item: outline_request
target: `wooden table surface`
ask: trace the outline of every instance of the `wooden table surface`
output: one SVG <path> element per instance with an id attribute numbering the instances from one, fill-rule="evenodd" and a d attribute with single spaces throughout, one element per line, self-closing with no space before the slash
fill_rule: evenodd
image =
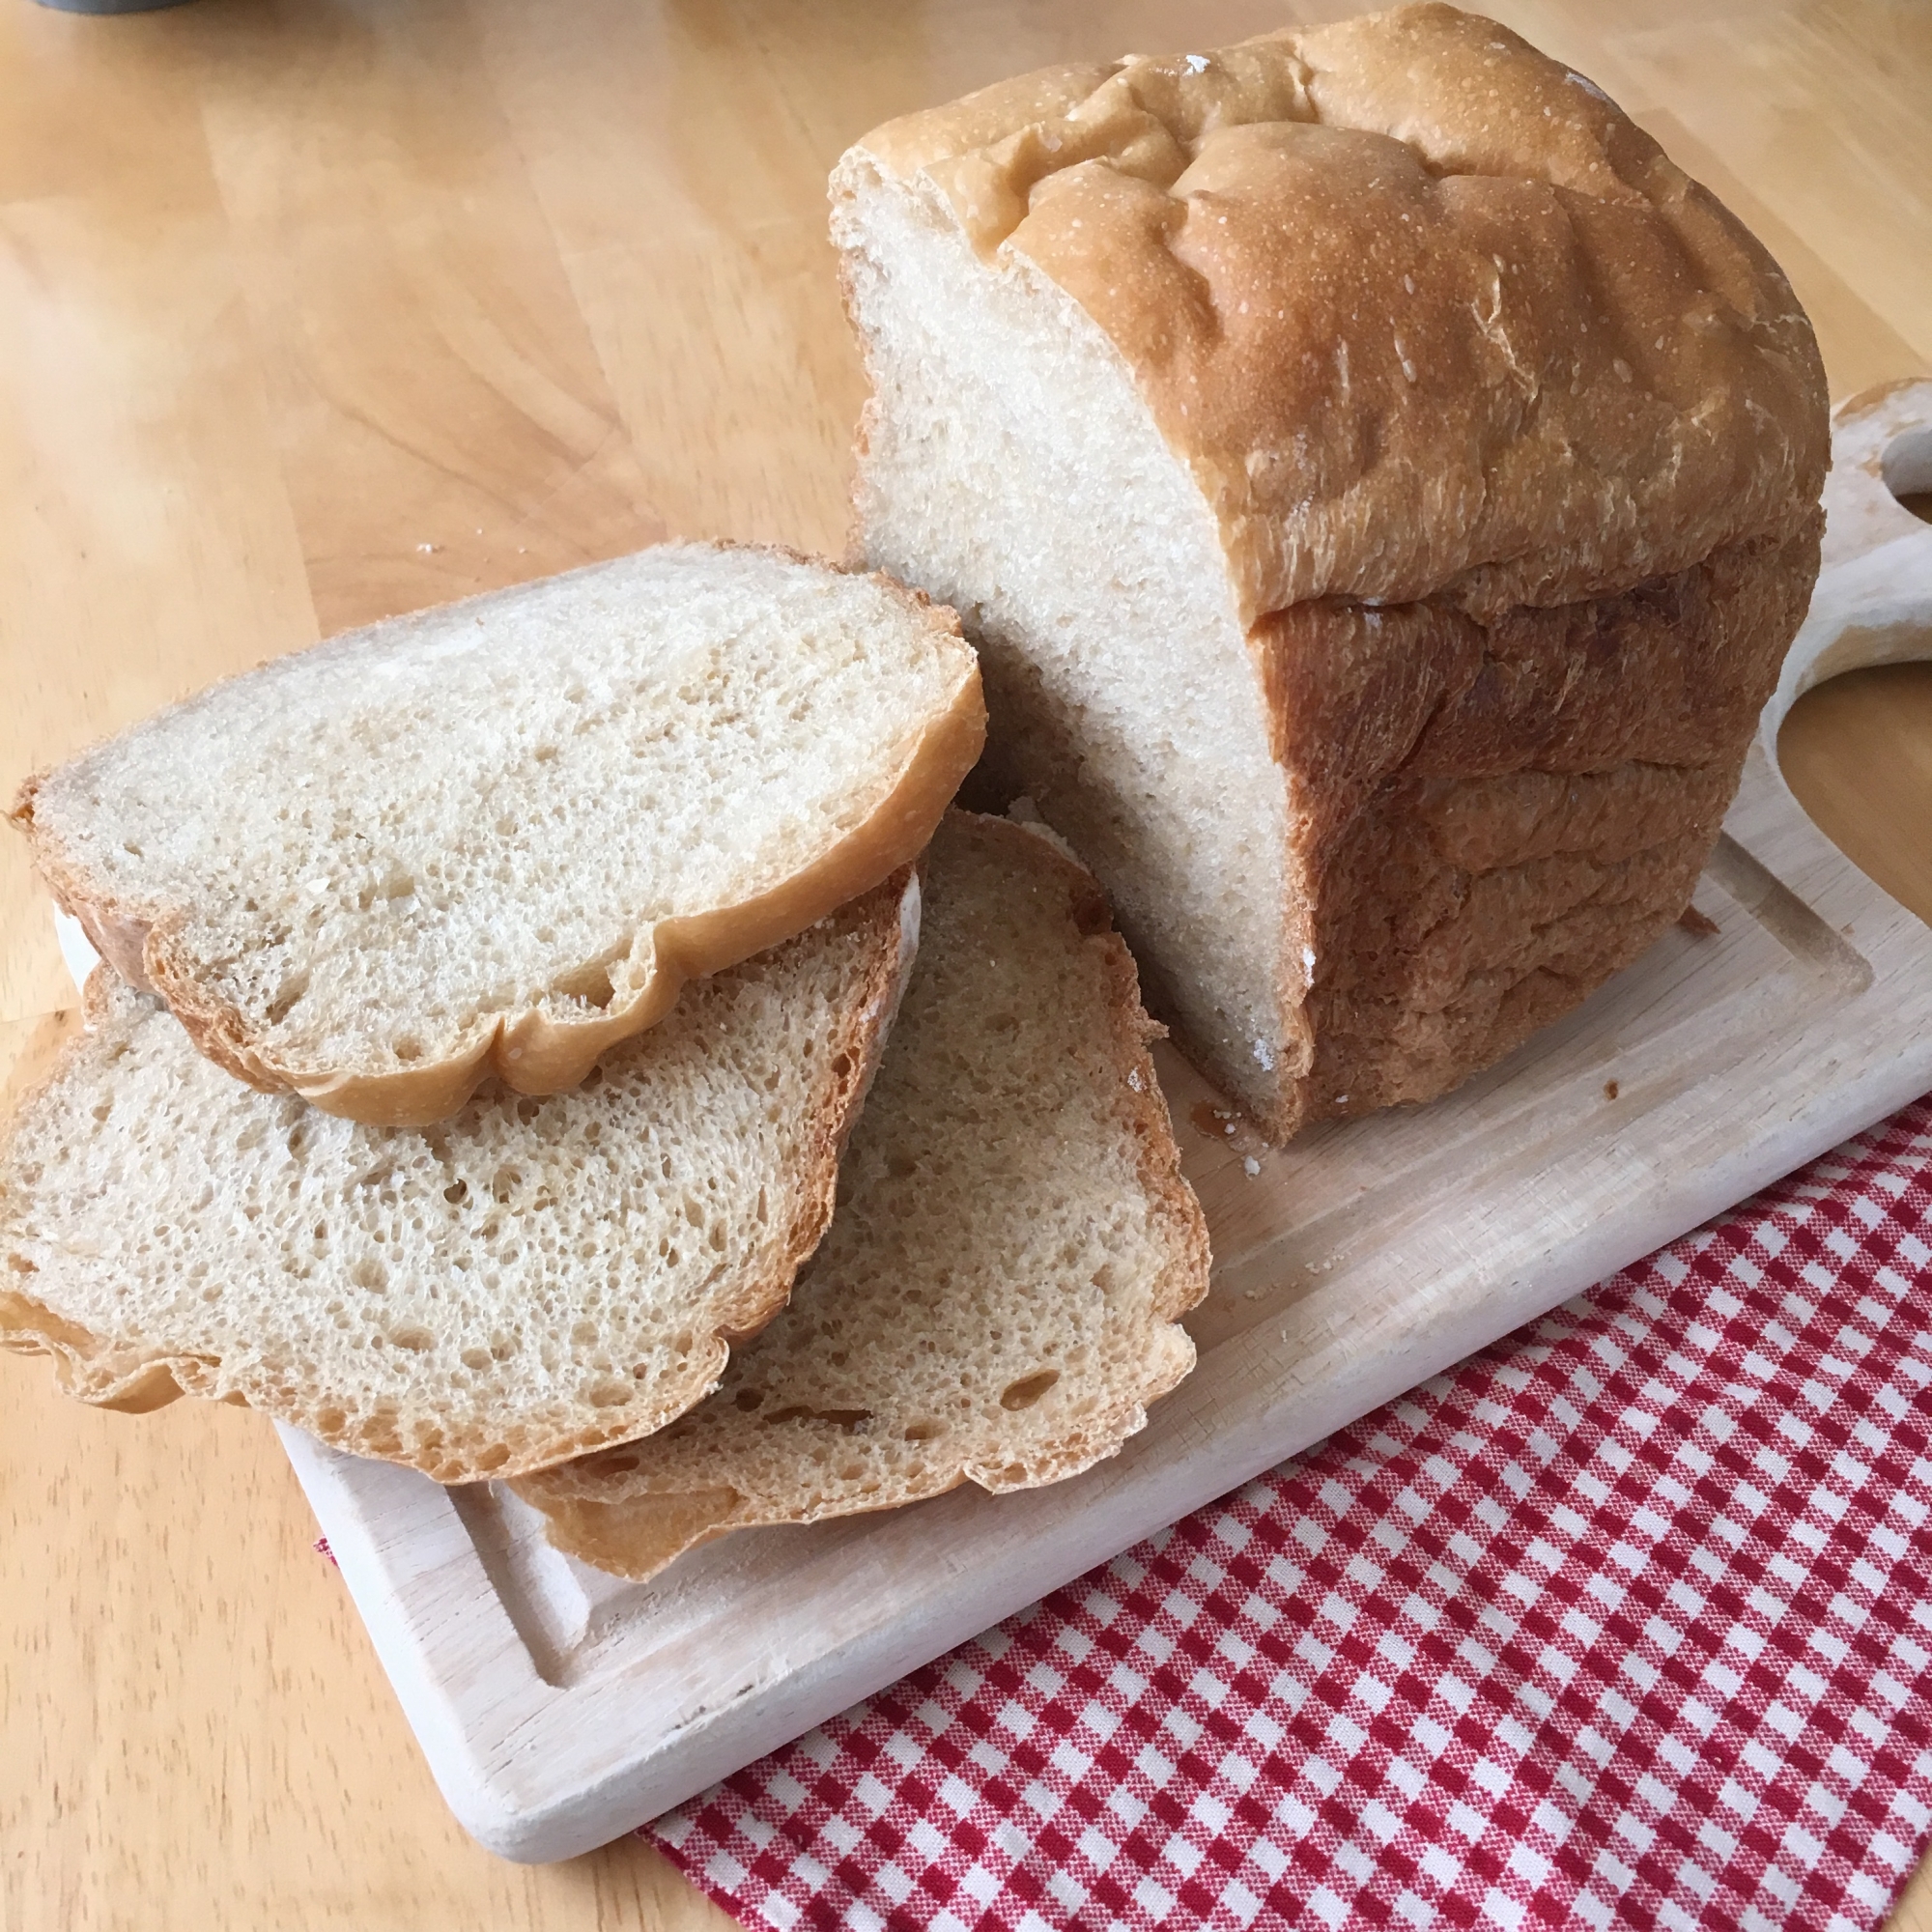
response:
<path id="1" fill-rule="evenodd" d="M 841 549 L 847 443 L 862 393 L 824 243 L 823 175 L 843 145 L 881 118 L 1042 62 L 1211 44 L 1325 10 L 1252 0 L 208 0 L 159 14 L 87 19 L 11 0 L 0 12 L 0 551 L 4 564 L 0 786 L 223 672 L 351 624 L 682 534 L 724 533 Z M 516 1869 L 475 1849 L 444 1812 L 266 1424 L 246 1412 L 188 1404 L 135 1421 L 57 1399 L 43 1364 L 0 1362 L 0 1925 L 11 1928 L 670 1928 L 729 1923 L 636 1839 L 558 1868 Z M 1932 14 L 1907 0 L 1509 0 L 1502 17 L 1602 83 L 1771 244 L 1816 322 L 1836 395 L 1932 367 Z M 1822 824 L 1882 885 L 1932 918 L 1932 665 L 1846 677 L 1806 698 L 1785 731 L 1786 769 Z M 19 840 L 0 843 L 0 1068 L 20 1079 L 43 1057 L 71 996 Z M 1895 1922 L 1932 1932 L 1932 1887 L 1921 1873 Z"/>

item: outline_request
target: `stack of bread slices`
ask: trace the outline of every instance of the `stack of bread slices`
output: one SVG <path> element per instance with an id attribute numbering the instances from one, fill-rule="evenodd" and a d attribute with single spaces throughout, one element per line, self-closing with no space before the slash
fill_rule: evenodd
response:
<path id="1" fill-rule="evenodd" d="M 724 1529 L 886 1507 L 973 1480 L 993 1491 L 1063 1478 L 1114 1452 L 1194 1360 L 1178 1318 L 1206 1292 L 1208 1242 L 1152 1073 L 1133 966 L 1093 881 L 1046 833 L 947 810 L 984 735 L 977 663 L 952 613 L 890 581 L 763 550 L 687 544 L 372 627 L 225 682 L 29 783 L 15 809 L 46 881 L 104 959 L 87 985 L 84 1028 L 15 1117 L 0 1158 L 0 1343 L 51 1357 L 72 1394 L 132 1411 L 188 1393 L 258 1407 L 344 1450 L 406 1463 L 443 1483 L 517 1478 L 565 1547 L 633 1576 Z"/>

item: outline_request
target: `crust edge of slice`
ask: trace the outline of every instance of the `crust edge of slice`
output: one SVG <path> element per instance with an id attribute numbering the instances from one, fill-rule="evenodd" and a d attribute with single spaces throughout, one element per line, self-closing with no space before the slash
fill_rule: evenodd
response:
<path id="1" fill-rule="evenodd" d="M 421 1126 L 449 1118 L 493 1075 L 519 1093 L 540 1095 L 568 1091 L 582 1082 L 604 1052 L 664 1019 L 685 982 L 724 969 L 806 929 L 919 858 L 959 784 L 984 747 L 986 713 L 979 670 L 953 611 L 881 572 L 852 571 L 874 582 L 929 630 L 959 641 L 970 661 L 948 704 L 915 739 L 891 790 L 866 821 L 776 888 L 735 904 L 664 920 L 633 934 L 628 955 L 644 966 L 638 983 L 591 1017 L 562 1022 L 529 1007 L 473 1023 L 451 1053 L 391 1072 L 364 1073 L 303 1065 L 274 1053 L 242 1009 L 211 988 L 175 942 L 187 909 L 117 897 L 64 852 L 35 818 L 36 799 L 49 773 L 38 772 L 22 782 L 7 816 L 30 839 L 36 867 L 59 907 L 79 922 L 93 946 L 129 984 L 162 997 L 203 1055 L 260 1092 L 293 1092 L 325 1112 L 367 1124 Z M 840 568 L 785 547 L 718 542 L 693 548 L 754 552 L 819 568 Z M 590 975 L 609 960 L 582 961 L 573 971 Z"/>
<path id="2" fill-rule="evenodd" d="M 881 890 L 877 918 L 895 926 L 895 943 L 882 951 L 839 1046 L 852 1066 L 828 1097 L 809 1136 L 808 1175 L 778 1264 L 720 1311 L 703 1349 L 693 1350 L 693 1367 L 649 1428 L 663 1427 L 703 1397 L 724 1366 L 731 1346 L 754 1334 L 783 1308 L 798 1271 L 822 1238 L 834 1211 L 838 1160 L 878 1065 L 909 975 L 918 944 L 920 891 L 917 871 L 902 867 L 903 878 L 893 891 Z M 219 1360 L 182 1350 L 132 1349 L 68 1318 L 26 1292 L 16 1260 L 10 1255 L 0 1264 L 0 1352 L 49 1356 L 61 1392 L 93 1406 L 133 1414 L 149 1413 L 185 1396 L 208 1397 L 239 1406 L 257 1406 L 344 1453 L 368 1456 L 366 1440 L 318 1426 L 320 1400 L 294 1413 L 271 1402 L 253 1403 L 240 1390 L 213 1396 Z M 631 1416 L 606 1433 L 583 1432 L 485 1467 L 477 1459 L 452 1469 L 403 1454 L 387 1458 L 446 1484 L 527 1475 L 643 1434 Z M 85 1032 L 77 1031 L 64 1043 L 52 1065 L 20 1095 L 0 1133 L 0 1210 L 16 1129 L 41 1095 L 56 1085 L 85 1046 Z M 90 1025 L 105 1018 L 115 980 L 109 966 L 96 967 L 83 993 L 83 1016 Z"/>

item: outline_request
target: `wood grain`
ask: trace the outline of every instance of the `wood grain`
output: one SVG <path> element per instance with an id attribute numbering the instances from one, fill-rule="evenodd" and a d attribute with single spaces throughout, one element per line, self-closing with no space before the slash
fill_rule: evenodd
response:
<path id="1" fill-rule="evenodd" d="M 1847 673 L 1804 696 L 1778 737 L 1781 769 L 1816 823 L 1877 883 L 1922 918 L 1932 919 L 1932 662 L 1872 667 Z M 1918 838 L 1897 836 L 1901 827 L 1921 828 Z M 1843 755 L 1849 745 L 1860 747 L 1856 758 Z"/>
<path id="2" fill-rule="evenodd" d="M 366 616 L 547 571 L 680 531 L 841 544 L 844 452 L 861 387 L 822 243 L 824 169 L 871 122 L 1041 61 L 1209 43 L 1275 23 L 1289 10 L 1243 0 L 1001 0 L 889 9 L 842 0 L 200 0 L 169 14 L 97 20 L 18 5 L 0 11 L 0 548 L 10 591 L 0 611 L 0 784 L 211 678 Z M 9 1361 L 0 1422 L 1 1924 L 25 1926 L 700 1927 L 726 1922 L 636 1840 L 562 1868 L 517 1870 L 474 1849 L 443 1811 L 269 1433 L 250 1415 L 185 1406 L 133 1422 L 62 1402 L 40 1368 Z M 1524 0 L 1494 11 L 1606 85 L 1766 234 L 1817 322 L 1836 392 L 1932 367 L 1926 293 L 1932 24 L 1886 0 Z M 1794 783 L 1848 852 L 1924 914 L 1926 711 L 1910 669 L 1844 680 L 1806 696 L 1785 729 Z M 0 844 L 0 1061 L 42 1058 L 70 993 L 18 842 Z M 1918 1889 L 1897 1922 L 1932 1932 L 1932 1890 Z"/>

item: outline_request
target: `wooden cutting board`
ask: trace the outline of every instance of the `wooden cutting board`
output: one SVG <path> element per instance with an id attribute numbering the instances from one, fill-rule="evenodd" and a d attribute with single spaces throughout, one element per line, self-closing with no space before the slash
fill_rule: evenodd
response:
<path id="1" fill-rule="evenodd" d="M 1839 413 L 1824 577 L 1689 918 L 1577 1012 L 1455 1094 L 1429 1106 L 1315 1128 L 1284 1151 L 1264 1148 L 1176 1055 L 1159 1061 L 1189 1173 L 1207 1207 L 1217 1259 L 1212 1294 L 1191 1320 L 1201 1365 L 1120 1457 L 1066 1485 L 997 1499 L 970 1488 L 898 1513 L 807 1528 L 751 1531 L 692 1552 L 648 1584 L 609 1578 L 548 1548 L 534 1516 L 495 1485 L 445 1491 L 412 1472 L 337 1455 L 288 1430 L 283 1440 L 443 1794 L 485 1846 L 519 1861 L 559 1860 L 604 1842 L 1649 1251 L 1932 1087 L 1932 931 L 1866 879 L 1810 825 L 1775 767 L 1778 724 L 1808 684 L 1856 665 L 1932 653 L 1932 534 L 1894 497 L 1932 487 L 1932 381 L 1861 397 Z"/>

